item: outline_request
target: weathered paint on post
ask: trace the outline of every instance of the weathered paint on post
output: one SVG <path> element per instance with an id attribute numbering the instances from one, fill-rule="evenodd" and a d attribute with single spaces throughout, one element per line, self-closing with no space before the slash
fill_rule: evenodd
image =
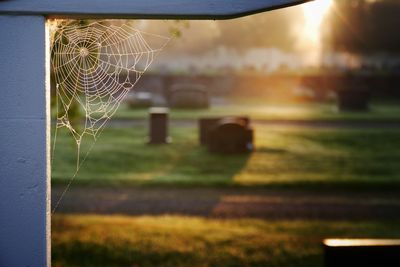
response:
<path id="1" fill-rule="evenodd" d="M 49 60 L 46 52 L 47 36 L 44 16 L 14 16 L 0 15 L 0 22 L 0 128 L 0 257 L 0 266 L 50 266 L 50 209 L 49 205 L 50 189 L 49 138 L 49 94 L 47 69 L 49 65 Z"/>

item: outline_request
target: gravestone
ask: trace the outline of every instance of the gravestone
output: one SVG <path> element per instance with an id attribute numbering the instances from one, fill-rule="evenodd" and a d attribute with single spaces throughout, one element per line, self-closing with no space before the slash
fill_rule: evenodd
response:
<path id="1" fill-rule="evenodd" d="M 210 152 L 219 153 L 231 154 L 242 153 L 246 153 L 250 152 L 254 150 L 253 137 L 253 129 L 250 125 L 250 121 L 248 117 L 242 117 L 224 117 L 214 121 L 212 119 L 203 121 L 203 127 L 205 126 L 206 129 L 203 128 L 203 141 L 207 146 Z M 204 125 L 204 122 L 209 123 Z M 200 134 L 202 130 L 200 127 Z M 204 141 L 204 136 L 206 137 Z"/>
<path id="2" fill-rule="evenodd" d="M 347 89 L 339 90 L 337 91 L 338 101 L 338 107 L 340 111 L 368 111 L 369 107 L 368 101 L 369 103 L 370 94 L 368 90 L 364 88 L 359 88 L 357 89 Z"/>
<path id="3" fill-rule="evenodd" d="M 339 87 L 337 90 L 337 95 L 338 107 L 339 111 L 368 111 L 369 107 L 370 92 L 366 83 L 359 77 L 349 74 L 343 77 L 341 82 L 339 83 Z"/>
<path id="4" fill-rule="evenodd" d="M 158 107 L 154 107 L 149 109 L 150 120 L 149 135 L 149 144 L 165 144 L 170 142 L 170 138 L 168 135 L 168 116 L 169 110 L 168 108 Z"/>
<path id="5" fill-rule="evenodd" d="M 208 135 L 211 130 L 216 126 L 221 117 L 210 117 L 206 118 L 201 118 L 198 120 L 199 136 L 199 141 L 200 145 L 207 145 L 209 141 Z"/>
<path id="6" fill-rule="evenodd" d="M 207 91 L 204 86 L 200 85 L 192 84 L 177 84 L 172 86 L 172 87 L 169 91 L 169 106 L 173 108 L 203 109 L 209 107 L 209 96 Z"/>

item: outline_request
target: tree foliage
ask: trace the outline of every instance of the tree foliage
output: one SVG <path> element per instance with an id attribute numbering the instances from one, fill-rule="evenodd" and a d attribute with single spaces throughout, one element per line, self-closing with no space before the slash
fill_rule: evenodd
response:
<path id="1" fill-rule="evenodd" d="M 369 54 L 383 52 L 400 54 L 400 34 L 398 34 L 398 28 L 400 25 L 400 0 L 378 0 L 374 1 L 362 0 L 335 0 L 333 10 L 328 17 L 325 25 L 328 30 L 325 33 L 325 43 L 330 46 L 333 50 L 340 51 L 344 51 L 359 54 Z"/>

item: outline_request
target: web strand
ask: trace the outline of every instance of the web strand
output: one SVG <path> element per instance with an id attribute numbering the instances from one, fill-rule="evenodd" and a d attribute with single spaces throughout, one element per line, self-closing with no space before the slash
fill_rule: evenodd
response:
<path id="1" fill-rule="evenodd" d="M 76 170 L 70 179 L 66 187 L 57 201 L 53 210 L 55 212 L 65 194 L 69 189 L 79 170 L 107 123 L 115 113 L 125 97 L 134 87 L 140 78 L 152 63 L 155 57 L 167 44 L 170 39 L 166 37 L 140 31 L 127 24 L 117 26 L 112 24 L 112 21 L 97 21 L 83 26 L 77 21 L 71 21 L 59 25 L 57 30 L 54 34 L 51 53 L 52 57 L 52 64 L 56 85 L 56 99 L 57 119 L 54 137 L 52 163 L 54 159 L 55 145 L 59 128 L 66 128 L 74 140 L 77 148 L 76 165 Z M 73 123 L 73 115 L 71 111 L 77 104 L 79 109 L 83 110 L 85 117 L 84 126 L 77 122 Z M 85 138 L 92 139 L 93 143 L 82 160 L 80 155 L 82 143 Z M 163 44 L 157 46 L 150 43 L 147 39 L 154 39 L 155 37 Z"/>

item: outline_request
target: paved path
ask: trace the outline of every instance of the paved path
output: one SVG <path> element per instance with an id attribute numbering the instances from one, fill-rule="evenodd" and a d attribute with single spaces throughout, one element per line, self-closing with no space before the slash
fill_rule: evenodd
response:
<path id="1" fill-rule="evenodd" d="M 155 215 L 170 214 L 228 218 L 245 218 L 292 219 L 327 219 L 331 220 L 400 219 L 400 192 L 375 193 L 371 192 L 307 192 L 291 190 L 272 190 L 252 188 L 181 188 L 167 187 L 161 188 L 147 187 L 141 188 L 72 186 L 63 199 L 57 210 L 58 213 L 86 213 L 140 215 Z M 60 186 L 55 186 L 52 190 L 53 205 L 64 188 Z"/>

